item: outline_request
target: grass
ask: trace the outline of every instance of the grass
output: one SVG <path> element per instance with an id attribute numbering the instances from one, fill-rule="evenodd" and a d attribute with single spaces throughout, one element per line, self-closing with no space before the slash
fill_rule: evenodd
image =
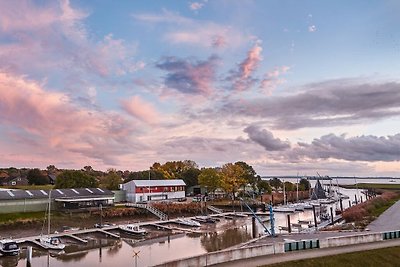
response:
<path id="1" fill-rule="evenodd" d="M 274 267 L 316 267 L 320 266 L 327 267 L 348 267 L 361 266 L 365 267 L 386 266 L 388 267 L 393 266 L 399 266 L 400 247 L 389 247 L 391 248 L 386 248 L 359 252 L 355 252 L 343 254 L 321 257 L 317 258 L 300 260 L 268 265 L 265 266 Z"/>
<path id="2" fill-rule="evenodd" d="M 349 185 L 341 185 L 341 187 L 349 189 L 357 189 L 355 188 L 362 189 L 387 189 L 396 190 L 400 190 L 400 184 L 388 184 L 370 183 L 357 183 L 359 184 Z"/>
<path id="3" fill-rule="evenodd" d="M 24 213 L 15 213 L 1 214 L 0 219 L 0 225 L 7 225 L 19 223 L 31 223 L 36 222 L 43 221 L 44 216 L 44 212 L 28 212 Z"/>

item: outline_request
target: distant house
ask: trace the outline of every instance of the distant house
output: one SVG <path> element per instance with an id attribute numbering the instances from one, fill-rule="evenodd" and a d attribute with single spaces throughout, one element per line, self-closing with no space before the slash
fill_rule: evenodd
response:
<path id="1" fill-rule="evenodd" d="M 56 175 L 54 174 L 48 174 L 47 176 L 50 184 L 54 185 L 56 181 Z"/>
<path id="2" fill-rule="evenodd" d="M 168 180 L 132 180 L 126 183 L 121 185 L 121 189 L 126 192 L 126 198 L 128 202 L 134 202 L 132 203 L 142 202 L 162 200 L 177 199 L 181 199 L 185 198 L 185 189 L 186 185 L 183 180 L 175 179 L 170 179 Z"/>
<path id="3" fill-rule="evenodd" d="M 2 186 L 15 186 L 28 185 L 28 181 L 26 177 L 23 177 L 19 176 L 17 177 L 9 177 L 1 179 L 0 183 L 1 183 Z"/>

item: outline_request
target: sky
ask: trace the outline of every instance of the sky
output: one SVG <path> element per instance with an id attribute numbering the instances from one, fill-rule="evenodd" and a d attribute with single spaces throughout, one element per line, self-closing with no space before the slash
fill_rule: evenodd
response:
<path id="1" fill-rule="evenodd" d="M 311 175 L 400 176 L 400 15 L 400 2 L 395 0 L 348 1 L 280 0 L 111 1 L 44 0 L 0 1 L 0 167 L 55 167 L 79 169 L 88 164 L 99 171 L 111 168 L 134 171 L 147 169 L 155 162 L 193 160 L 201 167 L 217 167 L 229 162 L 246 161 L 261 175 Z"/>

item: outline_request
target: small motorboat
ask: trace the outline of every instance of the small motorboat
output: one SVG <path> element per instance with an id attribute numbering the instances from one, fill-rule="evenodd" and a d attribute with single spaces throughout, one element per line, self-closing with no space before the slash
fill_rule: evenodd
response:
<path id="1" fill-rule="evenodd" d="M 41 236 L 39 239 L 39 241 L 42 247 L 46 249 L 53 250 L 63 250 L 65 247 L 65 243 L 64 245 L 58 237 L 45 236 Z"/>
<path id="2" fill-rule="evenodd" d="M 0 242 L 0 252 L 2 255 L 9 256 L 15 256 L 19 255 L 20 249 L 18 245 L 14 240 L 10 239 L 1 239 Z"/>
<path id="3" fill-rule="evenodd" d="M 188 226 L 195 227 L 199 227 L 202 225 L 198 222 L 190 219 L 182 218 L 178 218 L 176 221 L 177 223 Z"/>
<path id="4" fill-rule="evenodd" d="M 126 225 L 120 225 L 119 228 L 120 229 L 128 233 L 138 235 L 146 235 L 147 233 L 147 231 L 139 226 L 138 224 L 128 224 Z"/>
<path id="5" fill-rule="evenodd" d="M 277 206 L 279 207 L 274 207 L 273 210 L 274 212 L 278 212 L 291 213 L 295 212 L 295 208 L 290 206 Z"/>

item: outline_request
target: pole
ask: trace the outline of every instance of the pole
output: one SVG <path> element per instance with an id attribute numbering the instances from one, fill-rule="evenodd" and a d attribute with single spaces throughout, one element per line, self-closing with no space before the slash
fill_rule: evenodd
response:
<path id="1" fill-rule="evenodd" d="M 291 215 L 287 214 L 287 218 L 288 232 L 291 233 L 291 227 L 290 216 Z"/>
<path id="2" fill-rule="evenodd" d="M 351 200 L 349 200 L 349 207 L 353 206 L 351 204 Z"/>
<path id="3" fill-rule="evenodd" d="M 356 193 L 355 195 L 355 204 L 357 205 L 358 204 L 357 195 Z"/>
<path id="4" fill-rule="evenodd" d="M 341 213 L 343 213 L 343 206 L 342 199 L 340 199 L 340 205 Z"/>
<path id="5" fill-rule="evenodd" d="M 334 222 L 333 211 L 333 207 L 330 207 L 331 219 L 331 223 L 333 226 Z"/>
<path id="6" fill-rule="evenodd" d="M 255 238 L 256 236 L 256 225 L 255 218 L 253 215 L 252 220 L 252 237 Z"/>
<path id="7" fill-rule="evenodd" d="M 50 233 L 50 228 L 51 226 L 50 221 L 51 205 L 51 192 L 52 192 L 50 189 L 49 194 L 49 201 L 48 208 L 49 206 L 48 217 L 48 236 Z"/>
<path id="8" fill-rule="evenodd" d="M 32 246 L 28 246 L 27 249 L 27 262 L 26 266 L 29 267 L 31 267 L 32 255 Z"/>

